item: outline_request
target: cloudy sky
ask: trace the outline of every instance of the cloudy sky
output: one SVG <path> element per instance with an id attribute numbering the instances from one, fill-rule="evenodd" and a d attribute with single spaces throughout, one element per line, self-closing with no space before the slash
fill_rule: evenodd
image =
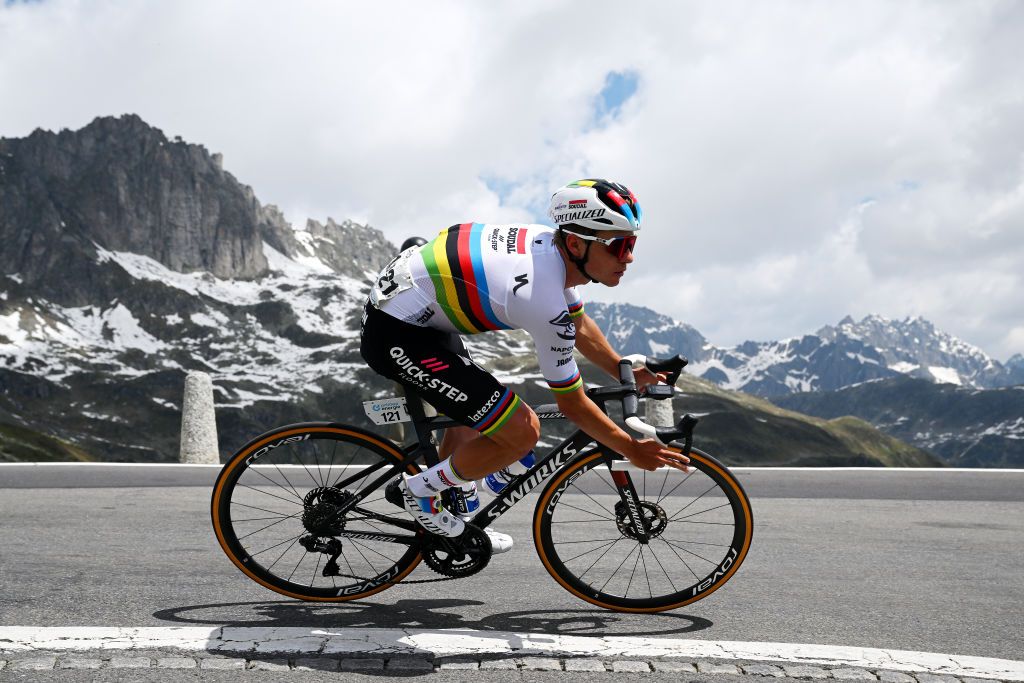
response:
<path id="1" fill-rule="evenodd" d="M 629 185 L 643 204 L 645 220 L 633 267 L 616 290 L 591 285 L 582 292 L 590 300 L 631 301 L 692 324 L 718 345 L 801 335 L 849 315 L 920 316 L 1003 360 L 1024 346 L 1024 2 L 971 0 L 943 2 L 573 2 L 281 2 L 175 1 L 7 2 L 0 9 L 0 136 L 21 137 L 35 129 L 79 128 L 97 116 L 136 112 L 153 125 L 224 155 L 225 167 L 298 225 L 308 217 L 367 220 L 395 242 L 458 222 L 542 222 L 550 192 L 577 177 L 606 177 Z"/>

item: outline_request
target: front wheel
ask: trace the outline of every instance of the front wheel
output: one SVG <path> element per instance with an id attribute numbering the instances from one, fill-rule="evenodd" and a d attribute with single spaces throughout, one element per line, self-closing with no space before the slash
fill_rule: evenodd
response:
<path id="1" fill-rule="evenodd" d="M 734 575 L 751 546 L 753 523 L 750 503 L 740 483 L 723 464 L 695 448 L 690 455 L 691 472 L 685 473 L 666 467 L 653 472 L 638 470 L 615 472 L 608 470 L 609 455 L 596 449 L 557 473 L 541 493 L 534 515 L 535 546 L 546 569 L 563 587 L 581 599 L 610 610 L 646 613 L 670 610 L 695 602 L 715 591 Z M 641 515 L 647 538 L 640 538 L 631 521 L 633 513 Z M 638 498 L 631 507 L 621 490 L 630 486 Z"/>
<path id="2" fill-rule="evenodd" d="M 409 574 L 422 559 L 419 547 L 423 532 L 414 526 L 402 510 L 384 500 L 384 484 L 395 477 L 403 463 L 403 455 L 391 441 L 360 428 L 330 423 L 305 423 L 286 426 L 259 436 L 231 457 L 216 480 L 211 507 L 213 525 L 220 545 L 234 564 L 251 579 L 274 591 L 297 599 L 317 601 L 347 601 L 366 597 L 392 586 Z M 403 471 L 416 475 L 417 465 L 406 462 Z"/>

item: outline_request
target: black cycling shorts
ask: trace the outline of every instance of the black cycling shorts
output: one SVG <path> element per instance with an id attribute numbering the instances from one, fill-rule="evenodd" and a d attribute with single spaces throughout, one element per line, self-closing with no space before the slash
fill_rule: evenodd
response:
<path id="1" fill-rule="evenodd" d="M 505 424 L 521 403 L 518 396 L 473 362 L 460 336 L 454 333 L 409 324 L 391 316 L 368 303 L 363 316 L 360 352 L 369 366 L 378 373 L 405 385 L 443 414 L 477 430 L 485 435 L 492 435 Z"/>

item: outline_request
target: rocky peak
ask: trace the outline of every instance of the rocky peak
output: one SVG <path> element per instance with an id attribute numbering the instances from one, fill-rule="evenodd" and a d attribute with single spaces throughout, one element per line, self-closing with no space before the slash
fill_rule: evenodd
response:
<path id="1" fill-rule="evenodd" d="M 78 131 L 51 132 L 38 129 L 25 139 L 0 139 L 0 236 L 6 245 L 0 261 L 1 272 L 18 272 L 31 284 L 54 280 L 82 267 L 82 260 L 92 260 L 94 244 L 111 251 L 124 251 L 148 256 L 177 272 L 205 271 L 221 278 L 252 279 L 268 271 L 262 248 L 259 226 L 268 221 L 251 189 L 237 182 L 204 147 L 169 138 L 136 115 L 98 118 Z"/>

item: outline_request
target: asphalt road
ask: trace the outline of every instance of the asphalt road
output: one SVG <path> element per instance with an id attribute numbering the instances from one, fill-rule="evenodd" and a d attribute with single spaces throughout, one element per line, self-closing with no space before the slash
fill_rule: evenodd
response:
<path id="1" fill-rule="evenodd" d="M 636 635 L 717 640 L 810 643 L 904 649 L 1016 659 L 1024 654 L 1024 570 L 1024 472 L 738 471 L 753 502 L 756 528 L 752 550 L 734 580 L 708 598 L 665 615 L 631 615 L 599 611 L 560 588 L 539 565 L 529 534 L 533 495 L 500 521 L 499 528 L 516 536 L 517 546 L 478 575 L 458 581 L 396 586 L 360 604 L 328 605 L 288 601 L 248 580 L 224 557 L 211 532 L 208 507 L 214 467 L 1 467 L 0 475 L 0 626 L 163 626 L 186 625 L 291 626 L 322 628 L 433 627 L 588 635 Z M 422 564 L 410 578 L 430 578 L 434 575 Z"/>

